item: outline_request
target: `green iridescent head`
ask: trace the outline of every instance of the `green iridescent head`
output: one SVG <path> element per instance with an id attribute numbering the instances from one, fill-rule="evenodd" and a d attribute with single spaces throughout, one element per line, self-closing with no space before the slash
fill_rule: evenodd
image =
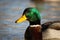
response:
<path id="1" fill-rule="evenodd" d="M 35 21 L 40 20 L 40 15 L 39 11 L 35 8 L 26 8 L 23 13 L 22 17 L 17 20 L 16 23 L 18 23 L 27 19 L 27 20 L 31 22 Z"/>
<path id="2" fill-rule="evenodd" d="M 23 14 L 24 15 L 25 14 L 29 21 L 35 21 L 40 19 L 40 15 L 39 11 L 35 8 L 29 8 L 25 9 L 25 10 Z"/>

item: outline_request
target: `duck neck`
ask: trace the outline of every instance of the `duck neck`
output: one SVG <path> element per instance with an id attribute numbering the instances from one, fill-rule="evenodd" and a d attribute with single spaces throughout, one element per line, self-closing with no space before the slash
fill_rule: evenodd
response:
<path id="1" fill-rule="evenodd" d="M 30 20 L 30 25 L 38 25 L 36 24 L 40 25 L 41 24 L 40 20 L 38 20 L 36 21 L 31 22 Z"/>

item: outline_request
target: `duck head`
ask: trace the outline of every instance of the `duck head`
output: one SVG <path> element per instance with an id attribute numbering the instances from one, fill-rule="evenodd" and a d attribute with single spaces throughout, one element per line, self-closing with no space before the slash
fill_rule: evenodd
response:
<path id="1" fill-rule="evenodd" d="M 39 11 L 35 8 L 26 8 L 23 13 L 23 14 L 20 18 L 15 21 L 15 23 L 21 23 L 25 21 L 26 20 L 28 20 L 29 21 L 31 25 L 36 24 L 40 24 L 40 15 Z"/>

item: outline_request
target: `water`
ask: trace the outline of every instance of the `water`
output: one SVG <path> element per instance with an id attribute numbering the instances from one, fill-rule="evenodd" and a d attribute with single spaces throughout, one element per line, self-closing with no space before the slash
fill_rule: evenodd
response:
<path id="1" fill-rule="evenodd" d="M 26 21 L 20 24 L 16 24 L 15 21 L 20 17 L 21 17 L 22 14 L 24 9 L 27 7 L 29 7 L 29 5 L 30 1 L 28 0 L 29 1 L 25 0 L 27 1 L 22 0 L 24 1 L 18 0 L 0 0 L 0 40 L 24 40 L 24 34 L 26 29 L 29 24 L 28 21 Z M 24 5 L 24 3 L 25 3 L 25 4 Z M 23 24 L 24 24 L 24 25 L 23 26 Z"/>

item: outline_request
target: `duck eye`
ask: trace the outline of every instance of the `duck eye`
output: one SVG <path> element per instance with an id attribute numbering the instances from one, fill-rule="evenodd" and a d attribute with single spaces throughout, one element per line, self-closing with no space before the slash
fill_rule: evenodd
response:
<path id="1" fill-rule="evenodd" d="M 31 11 L 29 10 L 28 9 L 26 13 L 29 13 Z"/>
<path id="2" fill-rule="evenodd" d="M 26 17 L 29 18 L 30 14 L 31 13 L 26 13 Z"/>

